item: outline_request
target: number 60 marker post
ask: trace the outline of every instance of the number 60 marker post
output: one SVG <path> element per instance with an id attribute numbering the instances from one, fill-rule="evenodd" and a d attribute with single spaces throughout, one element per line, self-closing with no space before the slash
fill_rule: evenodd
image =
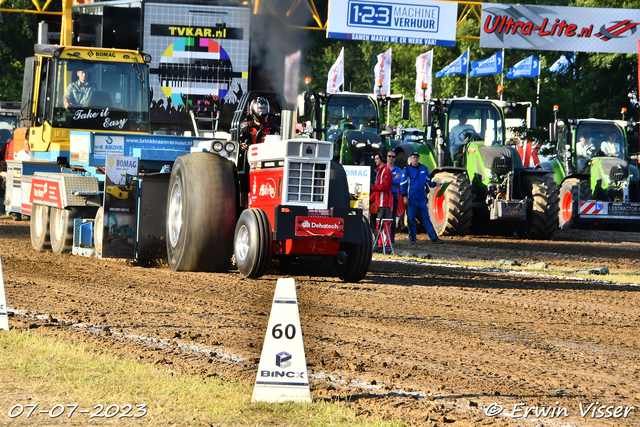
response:
<path id="1" fill-rule="evenodd" d="M 302 402 L 311 402 L 310 390 L 307 372 L 306 360 L 303 341 L 294 278 L 283 278 L 278 280 L 275 292 L 270 316 L 259 365 L 252 398 L 252 402 L 283 402 L 287 401 Z"/>

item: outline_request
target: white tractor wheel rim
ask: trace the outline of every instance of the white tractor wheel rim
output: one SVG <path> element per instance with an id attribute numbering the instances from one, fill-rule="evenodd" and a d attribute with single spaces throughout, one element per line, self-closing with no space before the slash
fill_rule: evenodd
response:
<path id="1" fill-rule="evenodd" d="M 36 205 L 35 210 L 36 208 L 35 223 L 35 227 L 37 235 L 40 236 L 43 234 L 43 214 L 44 210 L 40 205 Z"/>
<path id="2" fill-rule="evenodd" d="M 177 246 L 182 226 L 182 188 L 180 179 L 176 179 L 172 187 L 171 192 L 168 216 L 169 221 L 167 225 L 168 227 L 170 244 L 173 249 Z"/>
<path id="3" fill-rule="evenodd" d="M 235 246 L 236 250 L 236 258 L 241 261 L 245 261 L 247 258 L 250 246 L 249 235 L 249 231 L 246 225 L 243 224 L 240 228 L 237 235 L 236 240 Z"/>
<path id="4" fill-rule="evenodd" d="M 54 224 L 53 229 L 55 234 L 55 238 L 59 240 L 62 235 L 63 224 L 61 223 L 63 222 L 62 215 L 62 209 L 55 209 L 54 220 Z"/>

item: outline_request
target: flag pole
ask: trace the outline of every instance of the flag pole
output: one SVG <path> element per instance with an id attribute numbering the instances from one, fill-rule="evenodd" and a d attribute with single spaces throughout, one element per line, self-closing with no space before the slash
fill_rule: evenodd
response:
<path id="1" fill-rule="evenodd" d="M 502 66 L 501 81 L 501 85 L 503 89 L 500 93 L 500 98 L 501 102 L 503 98 L 504 84 L 504 47 L 502 50 Z"/>
<path id="2" fill-rule="evenodd" d="M 470 48 L 468 46 L 467 53 L 467 61 L 466 80 L 466 86 L 465 97 L 468 97 L 469 89 L 469 65 L 470 59 L 469 52 Z"/>

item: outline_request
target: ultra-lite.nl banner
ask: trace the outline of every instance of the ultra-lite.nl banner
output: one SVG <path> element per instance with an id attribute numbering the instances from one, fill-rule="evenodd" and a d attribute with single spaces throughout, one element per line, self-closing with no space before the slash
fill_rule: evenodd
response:
<path id="1" fill-rule="evenodd" d="M 480 48 L 500 48 L 538 50 L 611 53 L 637 53 L 638 30 L 640 25 L 640 10 L 636 9 L 591 8 L 579 7 L 544 6 L 505 4 L 483 5 L 482 15 Z"/>

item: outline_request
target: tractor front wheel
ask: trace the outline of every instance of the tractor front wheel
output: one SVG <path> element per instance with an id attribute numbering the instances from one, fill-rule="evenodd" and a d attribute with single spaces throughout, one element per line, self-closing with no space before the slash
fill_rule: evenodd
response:
<path id="1" fill-rule="evenodd" d="M 589 183 L 575 178 L 571 178 L 564 181 L 559 192 L 559 220 L 558 224 L 560 229 L 568 229 L 576 227 L 576 219 L 579 209 L 579 200 L 587 200 L 590 195 L 590 190 Z"/>
<path id="2" fill-rule="evenodd" d="M 170 178 L 167 205 L 166 228 L 167 256 L 170 267 L 175 271 L 202 271 L 223 272 L 228 270 L 233 250 L 233 237 L 236 215 L 236 199 L 233 163 L 213 153 L 199 152 L 183 155 L 176 159 Z"/>
<path id="3" fill-rule="evenodd" d="M 442 184 L 450 182 L 450 184 L 441 195 L 437 195 L 441 192 L 439 187 L 430 189 L 429 198 L 429 213 L 432 224 L 437 235 L 464 235 L 468 234 L 472 223 L 473 213 L 472 209 L 473 205 L 473 195 L 471 185 L 466 175 L 444 172 L 436 175 L 433 180 Z"/>
<path id="4" fill-rule="evenodd" d="M 362 244 L 347 243 L 341 248 L 346 254 L 346 259 L 339 259 L 339 255 L 333 258 L 335 271 L 339 278 L 346 282 L 358 282 L 365 277 L 370 267 L 373 251 L 373 235 L 367 219 L 363 216 L 360 225 L 362 237 Z"/>
<path id="5" fill-rule="evenodd" d="M 35 251 L 42 252 L 51 249 L 50 232 L 50 207 L 36 204 L 32 204 L 32 208 L 30 224 L 30 234 L 32 246 Z"/>
<path id="6" fill-rule="evenodd" d="M 243 276 L 252 279 L 256 279 L 264 275 L 271 259 L 271 254 L 272 232 L 267 215 L 263 210 L 250 208 L 243 211 L 239 219 L 235 229 L 235 235 L 234 254 L 237 268 Z"/>

